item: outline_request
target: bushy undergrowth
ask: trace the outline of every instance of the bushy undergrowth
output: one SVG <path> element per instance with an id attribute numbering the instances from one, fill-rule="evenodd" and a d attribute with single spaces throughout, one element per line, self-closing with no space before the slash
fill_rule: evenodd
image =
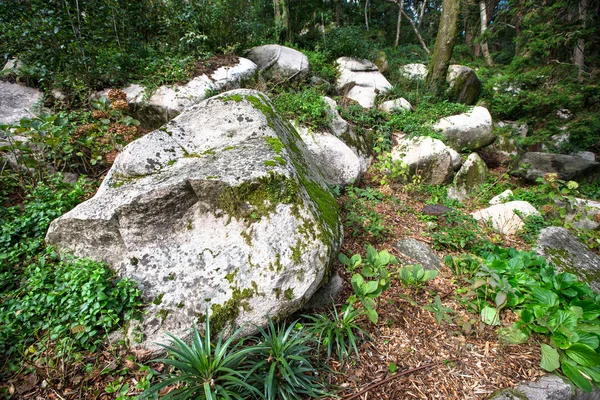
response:
<path id="1" fill-rule="evenodd" d="M 316 88 L 308 88 L 300 91 L 289 90 L 278 93 L 273 99 L 274 104 L 286 119 L 293 119 L 312 130 L 326 130 L 331 117 L 328 112 L 329 108 L 328 104 L 323 100 L 322 95 Z"/>
<path id="2" fill-rule="evenodd" d="M 0 353 L 9 365 L 0 366 L 0 369 L 18 367 L 20 357 L 36 357 L 52 347 L 55 356 L 63 356 L 74 350 L 95 350 L 108 332 L 133 317 L 138 304 L 139 293 L 132 281 L 116 279 L 114 273 L 101 263 L 64 256 L 61 260 L 55 250 L 44 245 L 44 236 L 51 221 L 73 208 L 91 189 L 81 181 L 74 185 L 63 183 L 59 175 L 45 183 L 40 183 L 29 193 L 22 207 L 17 206 L 0 209 L 1 226 L 0 231 L 0 327 Z"/>

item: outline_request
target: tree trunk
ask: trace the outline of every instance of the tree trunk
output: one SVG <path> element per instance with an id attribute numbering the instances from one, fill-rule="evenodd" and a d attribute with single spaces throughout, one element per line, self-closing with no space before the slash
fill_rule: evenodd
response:
<path id="1" fill-rule="evenodd" d="M 578 76 L 579 80 L 583 80 L 584 64 L 584 60 L 585 40 L 582 38 L 578 38 L 575 44 L 573 57 L 574 63 L 579 69 L 579 73 Z M 580 21 L 582 29 L 586 29 L 586 18 L 587 14 L 588 0 L 580 0 L 579 3 L 578 16 L 578 20 Z"/>
<path id="2" fill-rule="evenodd" d="M 423 2 L 422 2 L 419 16 L 417 24 L 417 26 L 420 30 L 423 21 L 424 13 L 426 6 L 427 0 L 423 0 Z"/>
<path id="3" fill-rule="evenodd" d="M 394 46 L 395 49 L 397 49 L 399 45 L 400 35 L 401 23 L 402 13 L 404 5 L 404 0 L 396 0 L 395 2 L 399 8 L 398 12 L 397 25 L 396 36 Z"/>
<path id="4" fill-rule="evenodd" d="M 515 19 L 515 35 L 516 33 L 515 42 L 515 56 L 521 56 L 523 44 L 522 43 L 521 36 L 523 31 L 522 27 L 525 13 L 525 5 L 523 0 L 519 0 L 517 6 L 517 11 Z"/>
<path id="5" fill-rule="evenodd" d="M 480 25 L 481 36 L 483 37 L 486 33 L 488 25 L 486 5 L 486 0 L 480 0 L 479 2 L 480 16 L 481 20 Z M 491 56 L 489 50 L 487 39 L 484 37 L 481 43 L 481 49 L 484 56 L 485 61 L 488 66 L 493 66 L 493 61 Z"/>
<path id="6" fill-rule="evenodd" d="M 365 3 L 364 10 L 364 14 L 366 30 L 368 31 L 369 29 L 369 23 L 368 12 L 369 4 L 370 0 L 366 0 Z"/>
<path id="7" fill-rule="evenodd" d="M 458 33 L 458 19 L 460 11 L 460 0 L 443 0 L 441 18 L 432 58 L 430 62 L 426 79 L 426 83 L 431 91 L 435 94 L 440 95 L 444 88 L 447 72 Z"/>

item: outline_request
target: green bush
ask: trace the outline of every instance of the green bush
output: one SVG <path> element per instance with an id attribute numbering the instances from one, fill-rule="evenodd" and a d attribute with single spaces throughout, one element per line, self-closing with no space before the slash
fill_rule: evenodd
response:
<path id="1" fill-rule="evenodd" d="M 23 207 L 8 207 L 0 212 L 1 223 L 0 234 L 0 327 L 0 353 L 9 362 L 8 367 L 18 368 L 18 359 L 26 354 L 36 356 L 52 345 L 57 357 L 68 355 L 71 351 L 80 349 L 95 350 L 103 340 L 106 333 L 134 317 L 139 301 L 139 292 L 132 281 L 116 279 L 115 274 L 103 264 L 89 260 L 78 260 L 68 256 L 59 257 L 53 249 L 44 245 L 43 239 L 50 222 L 75 206 L 89 189 L 80 182 L 74 186 L 63 183 L 59 175 L 47 184 L 41 183 L 29 194 Z"/>
<path id="2" fill-rule="evenodd" d="M 287 119 L 293 119 L 312 130 L 326 130 L 331 118 L 328 112 L 329 108 L 328 104 L 323 100 L 322 95 L 316 88 L 308 88 L 297 92 L 292 90 L 280 92 L 273 100 L 273 101 L 278 110 L 282 112 L 283 116 Z"/>

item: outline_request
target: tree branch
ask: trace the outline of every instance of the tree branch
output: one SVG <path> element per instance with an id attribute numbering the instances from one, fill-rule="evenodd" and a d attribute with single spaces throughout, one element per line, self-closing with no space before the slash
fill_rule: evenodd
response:
<path id="1" fill-rule="evenodd" d="M 420 43 L 428 55 L 430 55 L 430 52 L 425 43 L 421 35 L 412 19 L 403 11 L 405 10 L 401 10 L 401 13 L 407 18 L 413 29 Z"/>

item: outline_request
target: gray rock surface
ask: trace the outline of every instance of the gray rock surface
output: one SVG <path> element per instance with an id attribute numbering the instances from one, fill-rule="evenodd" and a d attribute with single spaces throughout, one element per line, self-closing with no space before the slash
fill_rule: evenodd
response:
<path id="1" fill-rule="evenodd" d="M 548 173 L 556 173 L 561 180 L 579 180 L 598 177 L 600 174 L 600 163 L 588 160 L 584 158 L 576 156 L 550 153 L 532 152 L 527 152 L 513 165 L 512 173 L 528 181 L 532 182 Z"/>
<path id="2" fill-rule="evenodd" d="M 391 100 L 382 103 L 379 107 L 380 110 L 388 112 L 401 111 L 399 112 L 407 111 L 411 111 L 413 108 L 411 104 L 407 100 L 403 98 Z"/>
<path id="3" fill-rule="evenodd" d="M 506 203 L 494 205 L 485 209 L 474 212 L 472 215 L 476 220 L 487 223 L 495 230 L 506 235 L 514 235 L 516 232 L 524 227 L 524 223 L 520 216 L 514 211 L 516 210 L 524 217 L 531 214 L 540 214 L 530 203 L 523 201 L 511 201 Z"/>
<path id="4" fill-rule="evenodd" d="M 399 68 L 400 74 L 405 77 L 412 80 L 424 80 L 427 75 L 427 66 L 423 64 L 419 63 L 415 63 L 409 64 L 404 65 Z"/>
<path id="5" fill-rule="evenodd" d="M 490 144 L 496 139 L 492 129 L 492 118 L 488 110 L 484 107 L 477 106 L 468 112 L 444 118 L 434 124 L 434 129 L 440 132 L 445 138 L 444 142 L 459 152 L 466 150 L 476 150 L 484 147 Z"/>
<path id="6" fill-rule="evenodd" d="M 303 307 L 303 309 L 309 310 L 329 308 L 335 300 L 343 288 L 344 282 L 343 280 L 337 272 L 335 272 L 327 283 L 326 283 L 320 288 L 317 291 Z"/>
<path id="7" fill-rule="evenodd" d="M 421 264 L 425 270 L 439 269 L 441 265 L 441 261 L 437 254 L 426 244 L 413 238 L 406 238 L 394 244 L 394 248 L 399 252 L 398 259 L 404 263 L 409 264 Z"/>
<path id="8" fill-rule="evenodd" d="M 375 105 L 375 100 L 378 93 L 385 93 L 393 87 L 386 78 L 381 74 L 376 65 L 367 60 L 361 60 L 348 57 L 341 57 L 336 60 L 337 67 L 340 74 L 336 83 L 337 90 L 346 97 L 356 101 L 364 108 L 373 108 Z"/>
<path id="9" fill-rule="evenodd" d="M 138 119 L 145 128 L 155 129 L 179 115 L 184 109 L 205 99 L 208 94 L 238 88 L 245 82 L 252 79 L 256 73 L 258 67 L 250 60 L 243 58 L 238 58 L 238 63 L 231 66 L 223 66 L 212 72 L 209 76 L 205 74 L 194 78 L 190 81 L 183 85 L 165 85 L 158 88 L 148 97 L 146 90 L 143 86 L 136 84 L 130 85 L 122 89 L 127 95 L 127 99 L 134 118 Z M 96 94 L 95 97 L 108 94 L 109 88 Z"/>
<path id="10" fill-rule="evenodd" d="M 421 176 L 421 183 L 426 184 L 441 184 L 451 182 L 454 176 L 455 171 L 460 165 L 460 159 L 454 150 L 447 146 L 439 140 L 429 137 L 422 137 L 406 138 L 399 139 L 396 145 L 392 148 L 391 155 L 393 161 L 401 161 L 408 164 L 411 175 L 417 175 Z"/>
<path id="11" fill-rule="evenodd" d="M 118 157 L 95 196 L 51 223 L 45 240 L 61 251 L 106 262 L 122 277 L 128 277 L 137 282 L 148 305 L 142 322 L 129 324 L 130 338 L 143 337 L 142 346 L 155 350 L 166 341 L 165 332 L 182 337 L 188 334 L 190 326 L 203 318 L 207 309 L 212 316 L 215 331 L 227 330 L 230 325 L 246 326 L 246 332 L 254 331 L 253 324 L 263 325 L 269 317 L 283 317 L 300 308 L 316 291 L 341 246 L 342 230 L 335 200 L 328 190 L 321 173 L 310 162 L 308 151 L 292 126 L 279 117 L 268 99 L 261 93 L 249 90 L 236 90 L 209 99 L 189 108 L 165 126 L 129 144 Z"/>
<path id="12" fill-rule="evenodd" d="M 304 142 L 312 158 L 312 162 L 320 169 L 323 174 L 327 184 L 334 186 L 344 186 L 359 182 L 362 173 L 361 166 L 361 160 L 344 142 L 334 135 L 328 132 L 312 132 L 306 127 L 298 126 L 294 124 L 297 131 Z"/>
<path id="13" fill-rule="evenodd" d="M 448 197 L 455 200 L 463 201 L 478 190 L 482 184 L 486 182 L 489 176 L 489 171 L 485 162 L 481 159 L 477 153 L 471 153 L 465 161 L 460 169 L 456 174 L 454 178 L 453 185 L 448 190 Z"/>
<path id="14" fill-rule="evenodd" d="M 566 382 L 560 376 L 550 374 L 540 377 L 537 381 L 531 382 L 526 382 L 519 384 L 515 389 L 505 389 L 489 397 L 489 400 L 600 400 L 600 390 L 595 387 L 592 393 L 586 393 Z"/>
<path id="15" fill-rule="evenodd" d="M 18 84 L 0 81 L 0 124 L 17 124 L 23 118 L 33 118 L 35 109 L 42 100 L 42 93 L 36 89 L 28 87 Z"/>
<path id="16" fill-rule="evenodd" d="M 463 104 L 474 105 L 481 92 L 482 85 L 475 72 L 473 69 L 459 65 L 450 65 L 447 73 L 446 80 L 449 85 L 448 92 L 450 100 Z"/>
<path id="17" fill-rule="evenodd" d="M 278 82 L 290 80 L 301 80 L 309 73 L 309 60 L 304 54 L 297 50 L 287 47 L 279 45 L 263 45 L 251 49 L 246 53 L 246 57 L 253 61 L 258 67 L 265 78 Z"/>
<path id="18" fill-rule="evenodd" d="M 566 229 L 559 227 L 549 227 L 542 230 L 538 237 L 536 248 L 536 252 L 550 261 L 561 271 L 569 272 L 575 274 L 583 281 L 589 284 L 592 289 L 600 294 L 600 257 L 591 251 Z"/>

